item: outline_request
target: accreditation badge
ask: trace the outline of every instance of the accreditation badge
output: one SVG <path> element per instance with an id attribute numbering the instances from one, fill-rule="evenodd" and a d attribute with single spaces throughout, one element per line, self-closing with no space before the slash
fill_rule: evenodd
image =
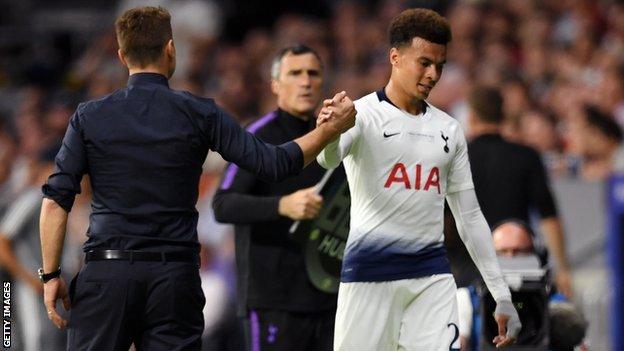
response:
<path id="1" fill-rule="evenodd" d="M 316 220 L 295 222 L 291 228 L 294 239 L 302 243 L 308 276 L 313 285 L 320 290 L 327 293 L 338 293 L 343 255 L 349 233 L 350 213 L 350 193 L 344 169 L 341 165 L 334 170 L 329 170 L 317 186 L 319 194 L 323 197 L 324 206 Z"/>

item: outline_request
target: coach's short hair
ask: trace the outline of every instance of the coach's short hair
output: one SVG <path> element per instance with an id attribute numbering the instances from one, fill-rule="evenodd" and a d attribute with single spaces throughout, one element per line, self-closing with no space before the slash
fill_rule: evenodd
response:
<path id="1" fill-rule="evenodd" d="M 279 77 L 282 61 L 284 57 L 289 54 L 297 55 L 301 55 L 310 53 L 314 55 L 318 60 L 322 69 L 323 63 L 318 53 L 313 49 L 306 45 L 302 44 L 297 44 L 295 45 L 286 47 L 280 50 L 275 56 L 272 62 L 271 69 L 271 78 L 277 80 Z"/>
<path id="2" fill-rule="evenodd" d="M 133 64 L 143 67 L 156 62 L 160 59 L 163 53 L 163 48 L 172 37 L 171 21 L 171 17 L 168 11 L 161 7 L 140 7 L 131 9 L 123 13 L 116 21 L 116 34 L 119 47 L 128 60 Z"/>
<path id="3" fill-rule="evenodd" d="M 447 19 L 432 10 L 420 8 L 409 9 L 402 12 L 392 19 L 389 28 L 389 37 L 391 47 L 398 48 L 411 45 L 413 38 L 419 37 L 433 43 L 444 45 L 448 44 L 452 39 L 450 25 Z"/>
<path id="4" fill-rule="evenodd" d="M 503 99 L 497 88 L 486 86 L 477 86 L 472 89 L 468 96 L 468 104 L 470 109 L 475 113 L 477 118 L 483 122 L 500 124 L 504 121 L 503 108 Z"/>

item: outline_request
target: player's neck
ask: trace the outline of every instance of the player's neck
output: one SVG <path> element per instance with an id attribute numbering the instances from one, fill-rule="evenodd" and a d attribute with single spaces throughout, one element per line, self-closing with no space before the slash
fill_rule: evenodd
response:
<path id="1" fill-rule="evenodd" d="M 424 104 L 422 100 L 416 99 L 408 94 L 396 84 L 391 80 L 390 80 L 385 88 L 385 93 L 388 98 L 396 107 L 413 115 L 417 115 L 423 112 L 423 108 Z"/>

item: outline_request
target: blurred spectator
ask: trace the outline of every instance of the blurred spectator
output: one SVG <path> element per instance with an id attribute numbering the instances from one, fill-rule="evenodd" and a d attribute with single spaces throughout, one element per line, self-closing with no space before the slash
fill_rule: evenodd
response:
<path id="1" fill-rule="evenodd" d="M 593 106 L 587 106 L 584 110 L 584 116 L 577 122 L 579 123 L 577 136 L 582 158 L 582 175 L 585 179 L 592 180 L 605 180 L 615 167 L 615 162 L 623 162 L 624 150 L 622 143 L 623 137 L 621 128 L 612 117 L 602 112 L 597 108 Z M 624 170 L 623 166 L 620 170 Z"/>
<path id="2" fill-rule="evenodd" d="M 117 11 L 117 17 L 129 9 L 142 6 L 161 6 L 168 9 L 172 17 L 171 23 L 176 42 L 176 74 L 173 78 L 172 86 L 188 84 L 189 80 L 203 71 L 208 51 L 215 42 L 221 31 L 223 16 L 217 2 L 210 0 L 122 0 L 118 6 Z"/>
<path id="3" fill-rule="evenodd" d="M 66 1 L 50 7 L 44 2 L 12 2 L 0 19 L 0 106 L 6 126 L 0 133 L 0 203 L 7 203 L 24 188 L 29 166 L 28 157 L 35 157 L 43 146 L 58 135 L 57 127 L 48 129 L 47 125 L 60 126 L 65 114 L 52 103 L 60 90 L 91 100 L 125 85 L 126 73 L 116 58 L 117 43 L 110 22 L 116 11 L 146 3 L 169 7 L 173 15 L 179 64 L 171 86 L 211 97 L 246 124 L 262 113 L 276 108 L 273 96 L 264 88 L 271 83 L 265 72 L 269 69 L 272 53 L 278 48 L 299 41 L 307 42 L 317 50 L 325 63 L 324 96 L 345 88 L 354 99 L 366 91 L 376 90 L 383 85 L 388 75 L 385 36 L 389 19 L 407 6 L 428 1 L 387 0 L 362 2 L 352 1 L 331 2 L 325 14 L 301 13 L 296 5 L 285 11 L 282 2 L 269 2 L 261 4 L 275 13 L 276 20 L 241 34 L 241 42 L 226 39 L 234 36 L 221 29 L 239 28 L 241 24 L 229 21 L 230 13 L 240 9 L 238 1 L 198 0 L 126 0 L 117 2 L 93 1 Z M 537 1 L 515 0 L 456 0 L 439 2 L 449 4 L 446 14 L 452 25 L 454 37 L 448 48 L 448 62 L 438 86 L 430 96 L 431 103 L 442 108 L 465 124 L 468 112 L 466 98 L 473 85 L 488 83 L 501 88 L 504 102 L 504 136 L 536 148 L 551 176 L 602 180 L 613 170 L 624 170 L 624 157 L 618 157 L 617 140 L 586 120 L 585 104 L 595 105 L 609 119 L 624 127 L 624 2 L 615 0 L 551 0 Z M 87 30 L 67 29 L 78 13 L 97 13 L 104 24 L 81 21 Z M 208 171 L 219 170 L 222 161 L 210 162 Z M 53 6 L 60 16 L 51 18 L 47 10 Z M 59 55 L 59 37 L 63 38 L 64 52 Z M 41 26 L 47 18 L 53 27 Z M 84 235 L 83 229 L 75 229 L 75 235 Z M 210 210 L 201 207 L 207 217 Z"/>
<path id="4" fill-rule="evenodd" d="M 14 314 L 18 321 L 14 330 L 21 336 L 15 347 L 27 351 L 65 350 L 65 336 L 63 332 L 57 329 L 49 322 L 46 310 L 41 302 L 43 291 L 43 286 L 36 274 L 38 268 L 42 266 L 39 233 L 39 215 L 41 203 L 41 192 L 40 187 L 54 167 L 53 160 L 59 147 L 55 147 L 43 151 L 39 157 L 34 159 L 29 162 L 26 188 L 22 190 L 7 211 L 0 222 L 0 265 L 9 272 L 13 280 L 13 290 L 15 294 L 16 307 Z"/>
<path id="5" fill-rule="evenodd" d="M 520 115 L 519 134 L 519 141 L 540 153 L 543 162 L 546 169 L 551 176 L 564 176 L 569 177 L 574 175 L 575 171 L 575 158 L 571 156 L 566 157 L 563 153 L 563 141 L 557 130 L 557 122 L 554 116 L 546 111 L 536 109 L 525 111 Z"/>
<path id="6" fill-rule="evenodd" d="M 504 140 L 501 135 L 503 120 L 503 98 L 497 89 L 483 86 L 478 86 L 471 91 L 468 98 L 469 112 L 468 117 L 469 127 L 475 138 L 468 144 L 471 168 L 477 196 L 487 222 L 491 227 L 505 218 L 518 218 L 528 223 L 531 210 L 537 210 L 541 218 L 541 227 L 549 249 L 554 257 L 557 270 L 557 287 L 566 296 L 571 297 L 572 293 L 570 269 L 565 250 L 565 242 L 563 232 L 548 182 L 540 157 L 533 149 Z M 457 274 L 466 275 L 459 280 L 461 285 L 476 278 L 476 268 L 472 267 L 459 240 L 454 246 L 462 256 L 463 260 L 453 259 L 456 268 L 463 271 Z"/>
<path id="7" fill-rule="evenodd" d="M 203 310 L 205 326 L 202 338 L 202 351 L 238 351 L 243 349 L 243 332 L 236 316 L 236 302 L 234 236 L 233 226 L 221 224 L 215 221 L 212 205 L 214 194 L 217 189 L 225 161 L 217 171 L 205 170 L 200 181 L 200 194 L 197 207 L 199 213 L 198 226 L 198 238 L 202 246 L 200 275 L 202 282 L 202 288 L 206 297 L 206 303 Z"/>
<path id="8" fill-rule="evenodd" d="M 11 201 L 13 196 L 9 180 L 11 174 L 13 157 L 13 141 L 6 132 L 3 120 L 0 119 L 0 217 L 2 215 Z"/>
<path id="9" fill-rule="evenodd" d="M 589 349 L 583 341 L 585 337 L 587 328 L 587 323 L 579 312 L 571 303 L 565 302 L 556 302 L 551 304 L 549 308 L 550 321 L 550 351 L 588 351 Z"/>

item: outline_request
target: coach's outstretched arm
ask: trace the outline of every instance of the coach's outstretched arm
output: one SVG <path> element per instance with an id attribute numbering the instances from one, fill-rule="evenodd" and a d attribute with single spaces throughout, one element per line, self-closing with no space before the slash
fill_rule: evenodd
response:
<path id="1" fill-rule="evenodd" d="M 334 96 L 331 100 L 333 108 L 333 118 L 322 124 L 309 133 L 295 140 L 295 141 L 301 148 L 304 154 L 304 164 L 306 165 L 313 161 L 322 150 L 331 142 L 355 125 L 355 120 L 356 112 L 354 104 L 344 91 L 342 91 Z"/>
<path id="2" fill-rule="evenodd" d="M 218 111 L 217 118 L 213 121 L 215 125 L 209 137 L 211 149 L 221 154 L 225 160 L 236 164 L 259 178 L 269 181 L 279 181 L 287 176 L 299 173 L 301 169 L 313 161 L 323 148 L 342 133 L 354 126 L 356 111 L 353 103 L 344 91 L 335 95 L 332 99 L 334 103 L 334 113 L 332 119 L 303 136 L 293 141 L 277 146 L 266 143 L 243 129 L 230 117 L 222 111 Z"/>
<path id="3" fill-rule="evenodd" d="M 489 290 L 497 304 L 495 316 L 498 326 L 499 335 L 495 337 L 493 341 L 497 347 L 502 347 L 513 343 L 521 328 L 520 320 L 511 300 L 511 296 L 508 285 L 504 282 L 493 245 L 491 232 L 480 208 L 474 189 L 469 189 L 447 194 L 446 199 L 456 221 L 458 232 L 469 253 L 479 270 Z"/>

